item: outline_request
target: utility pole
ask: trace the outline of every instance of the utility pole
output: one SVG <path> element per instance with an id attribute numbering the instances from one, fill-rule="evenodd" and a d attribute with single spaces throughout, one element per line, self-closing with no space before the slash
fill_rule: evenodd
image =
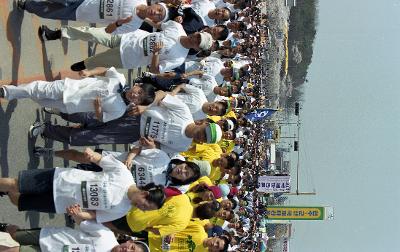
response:
<path id="1" fill-rule="evenodd" d="M 293 192 L 283 193 L 286 195 L 316 195 L 316 191 L 310 192 L 303 192 L 295 191 L 297 192 Z"/>

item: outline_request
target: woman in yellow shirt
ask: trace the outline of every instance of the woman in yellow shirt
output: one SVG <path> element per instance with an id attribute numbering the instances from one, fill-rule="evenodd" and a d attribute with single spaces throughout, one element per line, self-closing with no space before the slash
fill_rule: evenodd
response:
<path id="1" fill-rule="evenodd" d="M 179 232 L 180 231 L 185 229 L 192 217 L 193 212 L 193 208 L 190 202 L 189 197 L 185 194 L 181 194 L 166 199 L 163 206 L 159 210 L 143 211 L 133 206 L 126 216 L 111 222 L 103 223 L 106 226 L 113 230 L 114 232 L 132 235 L 143 238 L 147 237 L 147 232 L 152 232 L 156 234 L 164 236 Z"/>
<path id="2" fill-rule="evenodd" d="M 149 211 L 144 212 L 139 209 L 134 207 L 130 210 L 126 216 L 126 220 L 128 224 L 130 229 L 134 232 L 146 231 L 150 231 L 157 235 L 166 236 L 184 230 L 188 224 L 192 216 L 193 212 L 193 208 L 187 195 L 182 194 L 175 196 L 171 197 L 165 201 L 163 207 L 157 210 Z"/>
<path id="3" fill-rule="evenodd" d="M 177 233 L 171 237 L 165 238 L 161 236 L 149 233 L 148 237 L 150 250 L 153 252 L 159 252 L 163 251 L 162 247 L 167 245 L 166 244 L 170 239 L 169 246 L 169 252 L 188 251 L 197 252 L 208 251 L 203 245 L 203 241 L 208 238 L 207 233 L 204 228 L 200 219 L 194 218 L 196 219 L 191 219 L 188 225 L 184 230 Z"/>
<path id="4" fill-rule="evenodd" d="M 183 156 L 189 160 L 200 160 L 207 161 L 211 163 L 212 161 L 213 160 L 219 158 L 220 156 L 223 152 L 221 148 L 218 144 L 192 144 L 188 151 L 179 153 Z"/>
<path id="5" fill-rule="evenodd" d="M 186 229 L 176 234 L 170 240 L 170 236 L 166 239 L 163 237 L 152 234 L 149 234 L 149 247 L 152 252 L 159 252 L 163 251 L 164 245 L 169 247 L 168 251 L 173 252 L 205 252 L 210 251 L 214 252 L 227 251 L 230 242 L 230 238 L 224 235 L 215 237 L 208 238 L 201 220 L 197 219 L 192 219 Z"/>

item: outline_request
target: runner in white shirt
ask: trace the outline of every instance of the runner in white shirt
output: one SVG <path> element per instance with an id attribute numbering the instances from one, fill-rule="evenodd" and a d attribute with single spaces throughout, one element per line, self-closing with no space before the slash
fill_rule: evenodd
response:
<path id="1" fill-rule="evenodd" d="M 214 77 L 210 75 L 206 74 L 202 74 L 201 77 L 191 77 L 188 84 L 198 88 L 201 89 L 206 96 L 206 97 L 213 93 L 214 88 L 218 86 L 218 85 Z"/>
<path id="2" fill-rule="evenodd" d="M 120 48 L 122 62 L 124 66 L 133 66 L 131 68 L 142 66 L 150 65 L 153 57 L 154 50 L 153 50 L 156 43 L 162 43 L 162 48 L 159 52 L 159 66 L 157 70 L 161 72 L 171 70 L 184 62 L 189 50 L 180 43 L 179 38 L 187 35 L 180 24 L 174 21 L 169 21 L 161 25 L 162 32 L 149 33 L 144 31 L 139 31 L 131 33 L 125 34 L 122 36 Z"/>
<path id="3" fill-rule="evenodd" d="M 224 63 L 221 59 L 213 57 L 207 57 L 199 61 L 189 61 L 185 62 L 185 73 L 189 73 L 191 72 L 200 70 L 204 73 L 214 77 L 217 76 L 221 69 L 224 68 Z"/>
<path id="4" fill-rule="evenodd" d="M 208 16 L 209 12 L 210 12 L 216 8 L 214 2 L 207 0 L 195 0 L 194 2 L 193 0 L 190 7 L 202 18 L 204 26 L 209 26 L 211 27 L 215 25 L 215 21 L 209 17 Z"/>
<path id="5" fill-rule="evenodd" d="M 118 34 L 135 31 L 142 25 L 143 21 L 147 18 L 155 22 L 165 22 L 168 18 L 169 11 L 167 6 L 162 3 L 155 4 L 147 6 L 147 0 L 87 0 L 65 1 L 62 4 L 57 1 L 45 0 L 41 1 L 27 0 L 18 0 L 18 7 L 41 17 L 51 19 L 70 20 L 83 22 L 103 24 L 109 24 L 108 29 L 112 31 L 116 29 Z M 41 26 L 40 34 L 48 26 Z"/>
<path id="6" fill-rule="evenodd" d="M 216 21 L 228 21 L 230 17 L 231 13 L 231 11 L 227 8 L 216 8 L 215 3 L 209 0 L 196 0 L 192 1 L 191 7 L 203 20 L 203 25 L 211 27 L 216 25 Z"/>
<path id="7" fill-rule="evenodd" d="M 80 251 L 85 252 L 110 252 L 125 251 L 146 252 L 150 252 L 148 246 L 142 242 L 135 242 L 131 240 L 121 244 L 119 244 L 113 232 L 108 228 L 101 224 L 92 221 L 82 220 L 78 215 L 81 210 L 79 206 L 74 206 L 67 209 L 67 211 L 79 226 L 79 229 L 74 229 L 67 227 L 47 227 L 32 229 L 19 229 L 18 226 L 0 223 L 0 229 L 5 232 L 8 232 L 14 240 L 21 243 L 20 247 L 15 247 L 15 251 L 33 251 L 52 252 L 56 251 L 63 252 L 76 252 Z M 6 250 L 11 252 L 12 250 Z"/>
<path id="8" fill-rule="evenodd" d="M 196 160 L 186 161 L 184 157 L 180 155 L 173 156 L 172 159 L 163 151 L 159 149 L 144 149 L 139 145 L 135 146 L 128 152 L 118 152 L 102 150 L 96 150 L 96 152 L 101 153 L 103 157 L 111 155 L 126 165 L 130 169 L 133 176 L 138 187 L 142 187 L 152 183 L 169 187 L 175 187 L 183 193 L 187 191 L 189 184 L 197 180 L 203 174 L 202 167 L 198 165 L 202 162 Z M 73 161 L 78 162 L 77 168 L 80 169 L 95 171 L 102 171 L 101 167 L 91 163 L 89 158 L 82 152 L 72 149 L 54 151 L 53 149 L 36 146 L 34 150 L 34 156 L 47 158 L 54 156 Z"/>
<path id="9" fill-rule="evenodd" d="M 239 91 L 237 86 L 235 85 L 226 85 L 222 86 L 216 86 L 207 96 L 208 101 L 211 102 L 216 101 L 230 99 L 228 98 L 237 95 L 238 91 Z"/>
<path id="10" fill-rule="evenodd" d="M 179 99 L 188 106 L 190 111 L 192 114 L 194 120 L 202 119 L 205 117 L 199 118 L 196 116 L 200 112 L 201 114 L 202 106 L 203 104 L 207 102 L 207 98 L 202 90 L 192 85 L 180 84 L 170 93 Z"/>
<path id="11" fill-rule="evenodd" d="M 196 125 L 193 120 L 191 113 L 187 105 L 177 98 L 163 92 L 159 92 L 156 96 L 155 101 L 151 107 L 136 106 L 137 113 L 141 113 L 140 131 L 142 136 L 147 137 L 143 144 L 155 147 L 156 146 L 169 154 L 169 155 L 187 150 L 193 141 L 199 143 L 217 143 L 223 134 L 219 126 L 211 123 L 211 124 Z"/>
<path id="12" fill-rule="evenodd" d="M 85 171 L 72 168 L 63 168 L 32 170 L 21 171 L 18 179 L 8 178 L 0 178 L 0 192 L 7 193 L 12 203 L 18 206 L 18 211 L 34 211 L 54 213 L 65 213 L 66 208 L 77 203 L 83 207 L 86 211 L 81 213 L 80 217 L 86 219 L 95 219 L 99 223 L 111 221 L 119 218 L 125 215 L 132 206 L 132 204 L 141 209 L 148 210 L 153 210 L 161 207 L 165 198 L 162 186 L 160 187 L 152 185 L 148 191 L 142 191 L 138 189 L 130 172 L 125 165 L 116 159 L 111 155 L 104 157 L 88 148 L 84 152 L 92 162 L 97 164 L 104 170 L 100 172 Z M 151 201 L 149 195 L 156 201 Z"/>
<path id="13" fill-rule="evenodd" d="M 103 52 L 90 57 L 83 61 L 75 63 L 71 67 L 72 70 L 79 71 L 87 68 L 90 69 L 100 66 L 108 67 L 111 63 L 114 67 L 130 69 L 142 66 L 150 66 L 150 71 L 154 73 L 164 72 L 177 67 L 184 63 L 190 48 L 198 50 L 206 50 L 210 48 L 213 42 L 212 37 L 209 33 L 201 33 L 197 32 L 187 36 L 181 25 L 174 21 L 170 21 L 161 24 L 158 28 L 163 31 L 151 33 L 140 30 L 120 35 L 110 35 L 100 28 L 79 27 L 75 28 L 76 36 L 72 39 L 78 39 L 95 42 L 111 48 Z M 62 36 L 69 37 L 65 28 L 61 29 Z M 62 38 L 57 36 L 51 39 L 53 40 Z"/>
<path id="14" fill-rule="evenodd" d="M 170 87 L 183 78 L 189 80 L 189 84 L 194 86 L 203 90 L 206 96 L 213 91 L 214 87 L 218 85 L 216 81 L 214 76 L 218 75 L 220 70 L 224 67 L 224 63 L 220 59 L 212 57 L 207 57 L 200 61 L 187 61 L 182 65 L 177 68 L 175 68 L 173 72 L 167 72 L 158 74 L 154 74 L 149 72 L 145 72 L 142 77 L 143 78 L 138 78 L 140 82 L 146 82 L 153 83 L 157 86 L 162 90 L 169 90 Z"/>
<path id="15" fill-rule="evenodd" d="M 228 109 L 228 102 L 224 101 L 208 102 L 207 98 L 203 92 L 203 91 L 198 88 L 188 85 L 184 84 L 180 84 L 170 93 L 179 99 L 188 106 L 193 117 L 195 121 L 207 118 L 207 115 L 212 116 L 221 116 L 226 114 Z"/>
<path id="16" fill-rule="evenodd" d="M 127 108 L 130 103 L 139 104 L 147 100 L 146 105 L 150 104 L 153 100 L 155 95 L 155 89 L 148 84 L 136 85 L 129 90 L 125 87 L 126 81 L 124 75 L 116 71 L 114 67 L 108 69 L 104 68 L 99 68 L 91 70 L 85 70 L 80 73 L 83 79 L 78 80 L 67 78 L 63 80 L 58 80 L 50 82 L 44 81 L 35 81 L 28 84 L 19 84 L 18 86 L 10 85 L 5 85 L 0 88 L 0 97 L 10 100 L 15 99 L 30 98 L 38 103 L 42 106 L 53 108 L 56 113 L 60 113 L 70 114 L 82 112 L 96 112 L 96 116 L 99 121 L 106 122 L 119 118 L 125 113 Z"/>

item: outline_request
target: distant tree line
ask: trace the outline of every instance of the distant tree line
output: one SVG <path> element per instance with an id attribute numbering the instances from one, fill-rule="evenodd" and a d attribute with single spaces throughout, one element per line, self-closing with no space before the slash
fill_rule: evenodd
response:
<path id="1" fill-rule="evenodd" d="M 289 50 L 289 69 L 288 73 L 291 77 L 294 89 L 292 93 L 292 97 L 289 99 L 289 103 L 300 100 L 303 92 L 298 88 L 307 81 L 306 79 L 308 68 L 312 60 L 313 50 L 313 45 L 316 33 L 317 17 L 317 8 L 318 0 L 297 0 L 297 6 L 291 8 L 289 21 L 290 23 L 288 36 Z"/>

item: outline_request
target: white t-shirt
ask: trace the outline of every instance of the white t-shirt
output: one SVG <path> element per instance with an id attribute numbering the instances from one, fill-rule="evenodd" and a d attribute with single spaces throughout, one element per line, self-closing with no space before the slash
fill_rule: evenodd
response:
<path id="1" fill-rule="evenodd" d="M 214 76 L 216 81 L 218 84 L 222 84 L 224 81 L 224 76 L 219 72 Z"/>
<path id="2" fill-rule="evenodd" d="M 207 94 L 207 99 L 209 102 L 213 102 L 216 101 L 216 100 L 218 96 L 218 95 L 213 92 L 211 92 L 211 94 L 210 92 L 208 96 Z"/>
<path id="3" fill-rule="evenodd" d="M 209 11 L 213 10 L 216 8 L 214 3 L 208 0 L 194 0 L 193 2 L 192 0 L 191 8 L 202 18 L 203 22 L 203 24 L 210 27 L 215 26 L 215 20 L 209 18 L 208 15 Z"/>
<path id="4" fill-rule="evenodd" d="M 233 4 L 222 1 L 224 0 L 219 0 L 215 2 L 216 9 L 217 8 L 228 8 L 232 13 L 240 11 L 236 9 L 235 9 Z"/>
<path id="5" fill-rule="evenodd" d="M 117 91 L 120 89 L 120 84 L 125 87 L 126 80 L 123 74 L 117 72 L 115 68 L 112 67 L 106 71 L 105 77 L 101 76 L 91 77 L 79 80 L 66 78 L 64 83 L 63 100 L 67 113 L 71 114 L 81 112 L 94 112 L 94 101 L 98 96 L 101 97 L 101 101 L 103 114 L 103 122 L 111 121 L 120 117 L 125 113 L 127 106 L 121 96 L 121 93 Z"/>
<path id="6" fill-rule="evenodd" d="M 93 221 L 84 221 L 79 225 L 80 229 L 78 230 L 67 227 L 46 227 L 41 229 L 39 241 L 41 250 L 43 252 L 67 252 L 71 251 L 88 252 L 110 252 L 118 243 L 113 232 L 106 227 Z M 76 250 L 72 250 L 72 248 L 77 248 L 79 245 L 85 246 L 85 249 Z"/>
<path id="7" fill-rule="evenodd" d="M 120 34 L 137 30 L 143 24 L 143 20 L 137 16 L 136 11 L 136 7 L 139 5 L 147 5 L 147 2 L 144 0 L 84 0 L 79 6 L 76 11 L 76 20 L 85 22 L 94 23 L 99 23 L 108 24 L 127 17 L 132 16 L 132 20 L 128 23 L 123 24 L 122 26 L 117 28 L 117 29 L 114 33 Z"/>
<path id="8" fill-rule="evenodd" d="M 172 155 L 178 152 L 186 151 L 190 146 L 193 138 L 188 138 L 185 134 L 185 130 L 188 124 L 194 123 L 193 118 L 187 105 L 185 104 L 176 97 L 167 94 L 163 100 L 161 101 L 159 106 L 155 105 L 152 106 L 141 115 L 140 130 L 141 136 L 150 136 L 161 145 L 160 148 L 170 155 Z"/>
<path id="9" fill-rule="evenodd" d="M 96 219 L 98 223 L 108 222 L 119 218 L 125 215 L 131 207 L 131 202 L 128 198 L 127 193 L 130 186 L 135 185 L 134 179 L 126 166 L 111 155 L 101 158 L 99 166 L 103 168 L 103 172 L 97 172 L 87 171 L 71 168 L 56 168 L 54 176 L 53 185 L 54 202 L 57 213 L 65 213 L 67 207 L 76 203 L 80 204 L 83 208 L 96 210 Z"/>
<path id="10" fill-rule="evenodd" d="M 202 90 L 194 86 L 188 85 L 187 85 L 182 89 L 186 92 L 184 93 L 179 93 L 175 96 L 178 98 L 189 107 L 189 109 L 192 114 L 194 120 L 197 120 L 207 118 L 202 110 L 202 105 L 207 102 L 207 98 Z"/>
<path id="11" fill-rule="evenodd" d="M 221 69 L 224 68 L 224 64 L 222 60 L 218 58 L 212 57 L 207 57 L 199 61 L 189 61 L 185 62 L 185 71 L 186 73 L 197 70 L 200 70 L 209 75 L 214 77 L 218 75 L 219 74 Z"/>
<path id="12" fill-rule="evenodd" d="M 192 78 L 189 80 L 189 84 L 194 86 L 202 90 L 205 95 L 207 96 L 213 93 L 214 88 L 218 85 L 213 76 L 207 74 L 203 74 L 201 78 L 197 77 Z"/>
<path id="13" fill-rule="evenodd" d="M 171 70 L 183 64 L 189 51 L 190 50 L 182 46 L 179 40 L 181 36 L 187 36 L 181 24 L 171 20 L 161 25 L 162 32 L 147 33 L 149 32 L 139 30 L 122 35 L 120 49 L 122 63 L 124 67 L 129 69 L 144 66 L 150 65 L 153 54 L 154 45 L 158 42 L 163 42 L 164 45 L 159 54 L 160 63 L 159 68 L 160 72 L 163 72 Z"/>
<path id="14" fill-rule="evenodd" d="M 166 173 L 170 159 L 168 155 L 163 151 L 159 149 L 142 149 L 140 155 L 135 156 L 133 160 L 133 166 L 131 167 L 131 171 L 134 178 L 137 186 L 144 186 L 149 183 L 153 182 L 157 185 L 166 185 Z M 128 153 L 126 152 L 119 152 L 103 151 L 101 155 L 106 156 L 110 154 L 122 162 L 126 160 Z"/>

